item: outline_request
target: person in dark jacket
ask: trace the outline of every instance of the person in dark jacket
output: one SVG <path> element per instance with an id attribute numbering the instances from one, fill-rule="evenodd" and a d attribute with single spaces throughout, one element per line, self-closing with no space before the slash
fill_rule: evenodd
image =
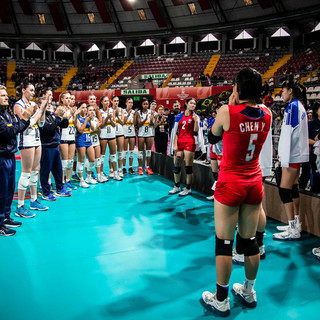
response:
<path id="1" fill-rule="evenodd" d="M 55 201 L 57 196 L 68 197 L 72 194 L 64 188 L 62 170 L 62 166 L 59 148 L 60 140 L 60 136 L 56 127 L 67 128 L 69 123 L 68 118 L 63 115 L 67 116 L 66 109 L 62 107 L 57 108 L 56 113 L 52 112 L 50 107 L 46 110 L 45 118 L 45 122 L 44 126 L 40 128 L 40 136 L 42 147 L 42 153 L 40 163 L 40 181 L 43 194 L 42 199 L 49 201 Z M 57 191 L 55 196 L 50 192 L 49 175 L 52 171 L 55 181 Z M 47 90 L 44 97 L 39 99 L 48 99 L 48 104 L 50 105 L 52 101 L 52 90 Z"/>
<path id="2" fill-rule="evenodd" d="M 28 128 L 30 124 L 29 120 L 33 113 L 33 107 L 31 106 L 25 109 L 22 115 L 22 118 L 18 120 L 16 116 L 8 112 L 8 95 L 5 87 L 0 84 L 0 236 L 12 236 L 17 232 L 9 228 L 20 227 L 21 223 L 13 220 L 10 216 L 11 210 L 11 206 L 13 198 L 15 186 L 15 175 L 16 163 L 14 154 L 17 152 L 17 142 L 16 137 L 18 133 L 22 132 Z"/>

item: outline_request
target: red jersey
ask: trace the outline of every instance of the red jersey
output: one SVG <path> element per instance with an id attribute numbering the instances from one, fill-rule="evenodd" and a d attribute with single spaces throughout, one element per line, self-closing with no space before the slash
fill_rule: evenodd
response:
<path id="1" fill-rule="evenodd" d="M 180 122 L 179 120 L 178 131 L 178 141 L 183 142 L 189 142 L 193 143 L 195 142 L 194 135 L 194 126 L 193 113 L 189 116 L 185 116 L 185 114 L 183 113 Z"/>
<path id="2" fill-rule="evenodd" d="M 270 128 L 271 120 L 271 112 L 266 106 L 260 106 L 257 108 L 250 107 L 246 105 L 229 105 L 230 123 L 230 127 L 228 131 L 224 131 L 223 136 L 223 158 L 220 166 L 219 181 L 221 182 L 248 181 L 246 182 L 262 181 L 262 175 L 259 163 L 259 157 L 263 144 L 267 137 Z"/>

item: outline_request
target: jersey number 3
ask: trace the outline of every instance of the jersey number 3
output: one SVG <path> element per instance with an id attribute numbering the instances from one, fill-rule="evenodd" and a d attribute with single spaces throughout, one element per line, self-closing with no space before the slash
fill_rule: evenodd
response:
<path id="1" fill-rule="evenodd" d="M 250 151 L 246 154 L 246 158 L 245 161 L 247 161 L 247 162 L 252 160 L 253 158 L 254 153 L 255 149 L 254 140 L 255 142 L 258 138 L 258 134 L 256 133 L 250 135 L 250 140 L 249 145 L 247 150 Z"/>

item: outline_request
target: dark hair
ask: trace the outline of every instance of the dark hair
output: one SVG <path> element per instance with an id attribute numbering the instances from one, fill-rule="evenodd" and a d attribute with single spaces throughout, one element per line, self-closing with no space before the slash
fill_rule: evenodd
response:
<path id="1" fill-rule="evenodd" d="M 30 82 L 26 81 L 22 83 L 21 84 L 21 85 L 16 88 L 16 92 L 18 92 L 19 99 L 20 98 L 22 98 L 22 89 L 27 89 L 27 87 L 31 85 L 33 86 L 34 85 Z"/>
<path id="2" fill-rule="evenodd" d="M 318 111 L 320 107 L 320 103 L 316 101 L 315 101 L 312 108 L 313 110 L 313 117 L 314 119 L 318 118 L 318 116 L 317 111 Z"/>
<path id="3" fill-rule="evenodd" d="M 305 106 L 307 105 L 306 102 L 306 91 L 305 87 L 296 81 L 291 80 L 287 80 L 282 83 L 282 88 L 292 89 L 293 95 L 293 97 L 297 99 L 302 100 Z"/>
<path id="4" fill-rule="evenodd" d="M 258 104 L 261 96 L 262 88 L 262 79 L 260 73 L 255 70 L 255 69 L 247 67 L 243 69 L 237 74 L 235 79 L 235 83 L 237 83 L 237 90 L 239 95 L 239 99 L 242 100 L 254 100 Z"/>
<path id="5" fill-rule="evenodd" d="M 155 103 L 157 104 L 156 100 L 152 100 L 151 99 L 150 104 Z"/>
<path id="6" fill-rule="evenodd" d="M 190 97 L 186 99 L 184 106 L 183 106 L 185 110 L 186 110 L 188 102 L 192 100 L 194 100 L 197 105 L 197 100 L 195 98 L 191 97 Z"/>
<path id="7" fill-rule="evenodd" d="M 143 103 L 147 101 L 149 104 L 149 100 L 145 97 L 142 97 L 140 106 L 139 106 L 138 110 L 142 111 L 142 107 Z"/>
<path id="8" fill-rule="evenodd" d="M 131 97 L 126 98 L 126 102 L 125 100 L 126 103 L 130 100 L 134 101 L 133 100 L 133 98 Z"/>
<path id="9" fill-rule="evenodd" d="M 115 99 L 116 98 L 120 98 L 118 96 L 114 95 L 111 97 L 111 101 Z"/>
<path id="10" fill-rule="evenodd" d="M 78 102 L 77 105 L 77 109 L 79 109 L 82 105 L 83 104 L 87 104 L 84 102 Z"/>
<path id="11" fill-rule="evenodd" d="M 102 102 L 105 97 L 109 97 L 105 95 L 104 95 L 100 98 L 99 102 L 99 106 L 100 110 L 102 107 L 103 109 Z"/>

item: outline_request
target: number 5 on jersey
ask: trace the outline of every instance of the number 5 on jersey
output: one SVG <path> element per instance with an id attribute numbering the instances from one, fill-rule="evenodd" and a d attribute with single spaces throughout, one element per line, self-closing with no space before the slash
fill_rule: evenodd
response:
<path id="1" fill-rule="evenodd" d="M 253 158 L 254 153 L 255 149 L 254 140 L 255 142 L 258 138 L 258 134 L 256 133 L 250 135 L 250 140 L 248 148 L 249 153 L 246 154 L 246 158 L 245 161 L 247 161 L 247 162 L 252 160 Z"/>

